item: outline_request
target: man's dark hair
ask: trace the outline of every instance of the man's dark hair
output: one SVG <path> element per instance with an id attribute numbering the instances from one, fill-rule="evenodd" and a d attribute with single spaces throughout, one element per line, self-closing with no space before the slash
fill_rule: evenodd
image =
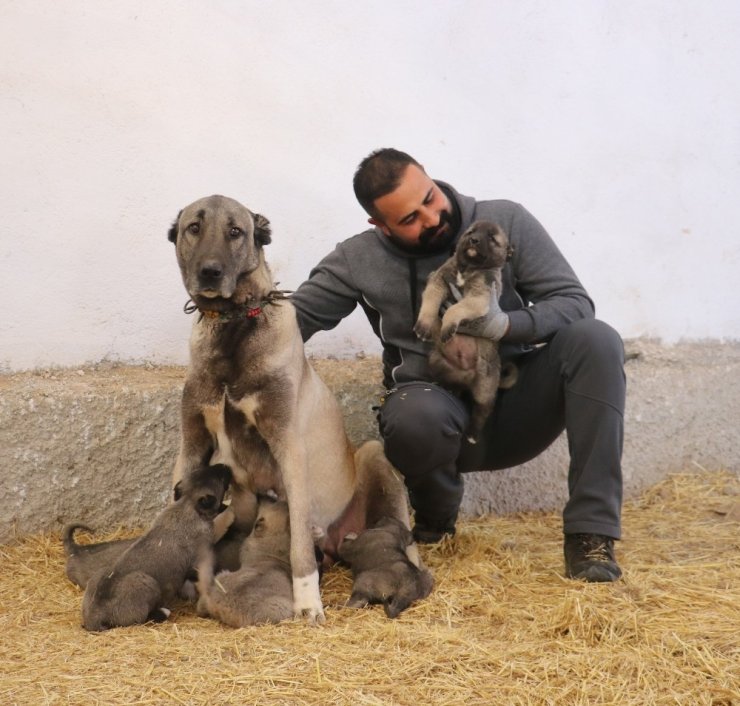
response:
<path id="1" fill-rule="evenodd" d="M 382 148 L 374 151 L 362 160 L 355 173 L 353 181 L 353 186 L 356 197 L 363 209 L 372 217 L 378 217 L 378 213 L 374 207 L 375 200 L 395 190 L 398 186 L 405 169 L 410 165 L 415 165 L 423 169 L 419 163 L 408 154 L 393 148 Z"/>

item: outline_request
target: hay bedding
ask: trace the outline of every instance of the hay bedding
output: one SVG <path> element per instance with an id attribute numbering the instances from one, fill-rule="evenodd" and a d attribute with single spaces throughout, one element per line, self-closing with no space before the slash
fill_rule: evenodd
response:
<path id="1" fill-rule="evenodd" d="M 0 703 L 5 704 L 575 704 L 687 704 L 740 705 L 740 478 L 725 472 L 674 475 L 624 507 L 625 540 L 618 544 L 618 557 L 626 575 L 615 585 L 589 585 L 563 579 L 559 513 L 531 513 L 462 522 L 456 539 L 422 551 L 438 582 L 431 596 L 390 622 L 379 607 L 358 611 L 342 608 L 352 584 L 347 570 L 335 567 L 321 582 L 328 623 L 319 629 L 295 622 L 235 630 L 196 616 L 191 605 L 177 606 L 169 622 L 89 634 L 80 627 L 81 591 L 65 580 L 63 555 L 58 533 L 29 537 L 0 549 L 4 567 L 0 580 Z"/>

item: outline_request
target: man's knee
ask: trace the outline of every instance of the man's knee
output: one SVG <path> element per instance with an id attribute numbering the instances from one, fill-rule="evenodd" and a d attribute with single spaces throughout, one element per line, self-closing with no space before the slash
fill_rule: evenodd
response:
<path id="1" fill-rule="evenodd" d="M 417 465 L 429 468 L 455 459 L 458 455 L 463 431 L 467 422 L 467 413 L 461 402 L 435 386 L 427 384 L 400 389 L 387 399 L 380 413 L 379 420 L 380 432 L 385 444 L 386 454 L 391 462 L 405 475 L 408 467 Z"/>
<path id="2" fill-rule="evenodd" d="M 559 331 L 556 337 L 561 340 L 557 341 L 575 358 L 588 358 L 594 365 L 602 365 L 608 368 L 621 368 L 624 362 L 624 347 L 622 339 L 618 332 L 605 322 L 595 319 L 583 319 L 574 322 Z"/>
<path id="3" fill-rule="evenodd" d="M 623 411 L 626 391 L 626 383 L 624 369 L 624 346 L 620 336 L 610 325 L 598 320 L 590 319 L 577 321 L 562 329 L 553 340 L 565 377 L 567 391 L 610 404 L 619 411 Z"/>

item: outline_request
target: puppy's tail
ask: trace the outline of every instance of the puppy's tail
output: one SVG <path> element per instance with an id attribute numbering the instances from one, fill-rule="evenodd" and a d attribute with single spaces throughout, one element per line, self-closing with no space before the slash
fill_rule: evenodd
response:
<path id="1" fill-rule="evenodd" d="M 74 534 L 77 529 L 80 529 L 92 533 L 95 531 L 85 525 L 77 523 L 72 523 L 65 526 L 62 535 L 62 540 L 66 556 L 68 557 L 74 554 L 76 550 L 80 547 L 74 540 Z"/>

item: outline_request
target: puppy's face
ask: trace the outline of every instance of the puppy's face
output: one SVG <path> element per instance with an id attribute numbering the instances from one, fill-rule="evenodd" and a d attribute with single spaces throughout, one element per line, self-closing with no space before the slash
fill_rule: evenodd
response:
<path id="1" fill-rule="evenodd" d="M 280 535 L 289 536 L 290 531 L 289 522 L 289 513 L 287 503 L 283 501 L 262 500 L 260 503 L 257 518 L 254 525 L 253 534 L 255 538 L 260 538 L 271 535 Z"/>
<path id="2" fill-rule="evenodd" d="M 174 489 L 175 502 L 180 501 L 192 502 L 199 514 L 208 519 L 212 519 L 221 511 L 223 500 L 231 479 L 231 471 L 227 466 L 220 464 L 210 466 L 201 467 L 177 483 Z"/>
<path id="3" fill-rule="evenodd" d="M 502 228 L 495 223 L 486 221 L 476 221 L 461 236 L 456 249 L 456 255 L 459 265 L 471 268 L 479 269 L 498 268 L 502 267 L 511 256 L 513 251 L 509 244 L 508 239 Z"/>
<path id="4" fill-rule="evenodd" d="M 251 274 L 262 262 L 262 246 L 271 241 L 269 221 L 259 214 L 255 214 L 235 200 L 219 195 L 215 195 L 198 200 L 182 209 L 169 231 L 168 239 L 176 244 L 177 257 L 185 287 L 192 300 L 200 307 L 218 310 L 223 302 L 232 299 L 240 279 Z"/>

